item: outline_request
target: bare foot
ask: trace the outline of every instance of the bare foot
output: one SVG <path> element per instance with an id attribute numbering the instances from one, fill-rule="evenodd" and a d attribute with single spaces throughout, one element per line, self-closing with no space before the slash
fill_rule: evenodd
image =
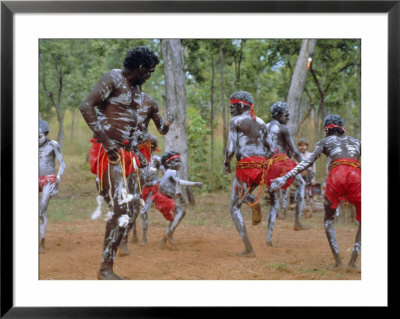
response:
<path id="1" fill-rule="evenodd" d="M 245 249 L 246 250 L 244 250 L 241 252 L 237 254 L 237 256 L 244 257 L 255 257 L 256 255 L 254 251 L 253 250 L 249 251 Z"/>
<path id="2" fill-rule="evenodd" d="M 172 234 L 171 236 L 170 234 L 166 236 L 167 240 L 173 245 L 177 245 L 176 244 L 172 236 Z"/>
<path id="3" fill-rule="evenodd" d="M 344 268 L 343 264 L 334 264 L 330 266 L 329 269 L 335 271 L 339 271 L 344 270 Z"/>
<path id="4" fill-rule="evenodd" d="M 100 280 L 122 280 L 125 279 L 117 275 L 111 270 L 101 271 L 99 270 L 97 274 L 97 279 Z"/>
<path id="5" fill-rule="evenodd" d="M 307 225 L 301 224 L 295 224 L 293 229 L 296 231 L 301 230 L 307 230 L 311 228 L 312 227 Z"/>
<path id="6" fill-rule="evenodd" d="M 118 254 L 121 258 L 122 257 L 126 256 L 130 254 L 130 252 L 126 244 L 126 242 L 121 242 L 121 243 L 118 250 Z"/>
<path id="7" fill-rule="evenodd" d="M 143 239 L 142 240 L 139 245 L 142 246 L 146 246 L 147 244 L 147 240 Z"/>
<path id="8" fill-rule="evenodd" d="M 354 265 L 348 265 L 346 269 L 347 272 L 352 272 L 361 273 L 361 269 L 358 266 Z"/>
<path id="9" fill-rule="evenodd" d="M 271 246 L 269 247 L 273 247 L 272 240 L 267 240 L 266 243 L 266 245 Z"/>
<path id="10" fill-rule="evenodd" d="M 165 246 L 167 239 L 165 235 L 164 236 L 160 242 L 160 246 Z"/>

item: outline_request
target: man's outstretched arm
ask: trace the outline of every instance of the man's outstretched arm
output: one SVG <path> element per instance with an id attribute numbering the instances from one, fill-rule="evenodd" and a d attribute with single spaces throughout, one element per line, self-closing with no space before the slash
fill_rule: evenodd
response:
<path id="1" fill-rule="evenodd" d="M 300 162 L 297 166 L 287 173 L 281 177 L 274 179 L 270 187 L 271 191 L 275 191 L 281 188 L 287 181 L 289 179 L 295 176 L 305 170 L 309 167 L 319 158 L 323 151 L 322 142 L 318 142 L 313 152 L 308 160 L 304 160 Z"/>

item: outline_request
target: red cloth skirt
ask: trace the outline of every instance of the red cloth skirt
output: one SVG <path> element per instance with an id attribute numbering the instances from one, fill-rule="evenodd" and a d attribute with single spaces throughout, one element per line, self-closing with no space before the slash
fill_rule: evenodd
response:
<path id="1" fill-rule="evenodd" d="M 266 181 L 267 185 L 270 186 L 272 182 L 273 179 L 280 177 L 284 175 L 297 166 L 297 163 L 293 161 L 285 154 L 280 153 L 276 153 L 273 157 L 268 160 L 269 164 Z M 294 178 L 290 178 L 285 185 L 280 188 L 284 190 L 287 189 L 292 183 Z"/>
<path id="2" fill-rule="evenodd" d="M 56 174 L 50 174 L 52 175 L 40 176 L 39 179 L 39 192 L 42 192 L 43 187 L 47 184 L 50 183 L 54 183 L 56 180 Z"/>
<path id="3" fill-rule="evenodd" d="M 107 168 L 108 164 L 108 157 L 101 143 L 97 142 L 95 138 L 91 140 L 92 145 L 89 152 L 89 160 L 91 171 L 92 173 L 97 175 L 101 180 L 104 173 Z M 125 165 L 125 176 L 127 176 L 135 171 L 133 164 L 133 158 L 135 158 L 138 168 L 140 165 L 137 156 L 132 152 L 121 149 L 119 149 L 121 157 L 121 164 L 117 165 Z M 123 144 L 129 144 L 126 140 Z"/>
<path id="4" fill-rule="evenodd" d="M 361 220 L 361 170 L 359 161 L 349 158 L 345 158 L 334 161 L 330 166 L 331 168 L 326 183 L 325 192 L 325 196 L 332 204 L 331 208 L 336 208 L 341 200 L 350 202 L 352 204 L 356 207 L 356 220 L 360 222 Z"/>
<path id="5" fill-rule="evenodd" d="M 159 184 L 149 187 L 144 187 L 142 191 L 142 198 L 145 202 L 147 198 L 151 191 L 152 192 L 154 196 L 157 192 L 158 193 Z"/>
<path id="6" fill-rule="evenodd" d="M 166 220 L 173 221 L 175 214 L 175 203 L 173 199 L 162 193 L 158 192 L 150 198 L 154 200 L 154 201 L 156 209 L 160 211 Z"/>
<path id="7" fill-rule="evenodd" d="M 148 140 L 138 145 L 139 151 L 144 155 L 148 162 L 150 162 L 152 150 L 152 144 L 150 139 L 148 139 Z"/>
<path id="8" fill-rule="evenodd" d="M 236 175 L 239 180 L 245 183 L 250 186 L 258 185 L 265 180 L 266 175 L 267 159 L 263 157 L 259 156 L 253 156 L 244 158 L 237 162 L 236 169 Z"/>

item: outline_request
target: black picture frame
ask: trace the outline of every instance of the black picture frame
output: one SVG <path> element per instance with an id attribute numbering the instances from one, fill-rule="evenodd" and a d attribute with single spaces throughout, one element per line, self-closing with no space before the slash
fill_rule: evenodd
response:
<path id="1" fill-rule="evenodd" d="M 388 207 L 394 207 L 396 184 L 400 177 L 398 171 L 400 143 L 399 134 L 400 76 L 400 0 L 397 1 L 1 1 L 1 8 L 1 190 L 1 309 L 1 318 L 136 318 L 164 318 L 193 317 L 192 307 L 133 308 L 128 307 L 14 307 L 13 296 L 13 171 L 13 114 L 13 17 L 15 13 L 121 13 L 125 12 L 150 13 L 190 13 L 211 12 L 215 13 L 234 12 L 254 13 L 258 12 L 275 13 L 388 13 L 388 107 L 388 171 L 383 173 L 388 175 Z M 226 315 L 226 308 L 212 308 L 196 309 L 195 314 L 211 313 L 217 316 Z M 235 314 L 246 313 L 248 308 L 235 309 Z M 306 311 L 304 308 L 295 310 L 298 315 Z M 376 107 L 377 111 L 386 104 L 382 100 L 382 104 Z M 388 303 L 390 309 L 390 297 Z"/>

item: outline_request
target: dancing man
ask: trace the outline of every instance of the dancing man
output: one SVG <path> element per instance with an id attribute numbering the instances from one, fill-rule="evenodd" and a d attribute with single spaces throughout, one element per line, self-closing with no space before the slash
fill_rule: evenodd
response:
<path id="1" fill-rule="evenodd" d="M 159 59 L 152 50 L 146 47 L 135 47 L 127 52 L 122 69 L 114 69 L 105 74 L 81 104 L 80 109 L 85 120 L 94 134 L 90 155 L 91 171 L 98 176 L 100 193 L 108 203 L 110 210 L 106 227 L 101 264 L 96 277 L 101 280 L 116 280 L 123 279 L 114 273 L 113 268 L 116 252 L 124 235 L 128 230 L 128 224 L 138 216 L 140 196 L 136 171 L 140 165 L 147 166 L 147 161 L 138 149 L 137 133 L 138 129 L 138 112 L 144 100 L 141 87 L 154 71 Z"/>
<path id="2" fill-rule="evenodd" d="M 286 125 L 289 120 L 289 110 L 286 102 L 275 102 L 270 109 L 273 120 L 266 125 L 267 129 L 267 133 L 271 141 L 274 152 L 273 156 L 269 159 L 267 179 L 268 186 L 270 186 L 273 179 L 282 175 L 289 171 L 296 166 L 296 163 L 289 158 L 293 157 L 300 163 L 302 158 L 299 152 L 296 148 Z M 281 188 L 285 191 L 294 181 L 296 188 L 296 202 L 294 226 L 294 230 L 301 230 L 310 228 L 300 222 L 304 204 L 304 199 L 305 183 L 301 176 L 297 176 L 288 180 Z M 267 238 L 267 245 L 272 246 L 272 236 L 276 219 L 276 215 L 279 209 L 279 190 L 269 191 L 269 195 L 271 202 L 270 210 L 268 215 Z"/>
<path id="3" fill-rule="evenodd" d="M 245 247 L 237 256 L 254 257 L 255 253 L 248 236 L 244 220 L 241 213 L 241 205 L 246 202 L 253 210 L 258 211 L 259 218 L 255 221 L 261 221 L 261 215 L 259 199 L 266 187 L 266 169 L 267 157 L 271 152 L 270 146 L 267 140 L 267 135 L 265 123 L 253 113 L 254 104 L 252 95 L 245 91 L 237 91 L 230 96 L 230 111 L 232 118 L 230 122 L 228 146 L 225 154 L 224 167 L 224 173 L 231 173 L 230 162 L 235 154 L 237 160 L 236 173 L 232 185 L 232 189 L 230 199 L 230 212 L 235 226 L 241 237 Z M 252 193 L 258 185 L 260 190 L 256 199 Z"/>
<path id="4" fill-rule="evenodd" d="M 44 245 L 45 236 L 47 225 L 47 210 L 50 198 L 58 193 L 58 186 L 66 166 L 65 164 L 57 141 L 48 139 L 47 136 L 49 133 L 49 126 L 47 122 L 43 120 L 39 120 L 39 190 L 42 194 L 40 202 L 39 215 L 39 253 L 43 253 L 45 248 Z M 56 175 L 56 171 L 55 158 L 57 158 L 59 164 L 59 168 Z"/>
<path id="5" fill-rule="evenodd" d="M 359 162 L 361 155 L 361 144 L 359 140 L 345 134 L 344 121 L 339 115 L 329 115 L 324 120 L 324 125 L 326 137 L 317 143 L 314 150 L 309 159 L 303 161 L 290 171 L 283 176 L 274 180 L 271 186 L 272 189 L 278 189 L 289 180 L 309 167 L 319 158 L 322 153 L 328 157 L 327 170 L 327 176 L 324 197 L 324 226 L 327 237 L 335 262 L 334 268 L 342 268 L 342 261 L 339 252 L 334 225 L 334 218 L 338 204 L 342 200 L 347 200 L 355 206 L 356 210 L 356 219 L 359 224 L 352 253 L 348 265 L 349 270 L 359 270 L 355 264 L 361 248 L 361 167 Z"/>

